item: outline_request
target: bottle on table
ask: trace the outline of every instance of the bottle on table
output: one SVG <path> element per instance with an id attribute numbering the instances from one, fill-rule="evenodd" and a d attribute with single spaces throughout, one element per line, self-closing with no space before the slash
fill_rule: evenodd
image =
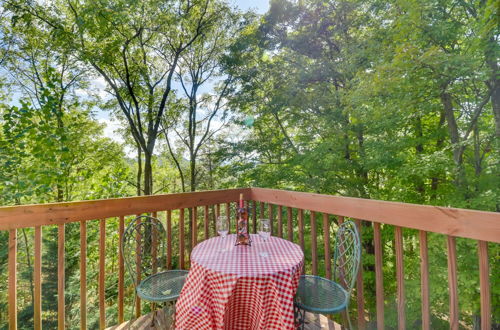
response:
<path id="1" fill-rule="evenodd" d="M 240 194 L 239 206 L 237 210 L 237 234 L 236 245 L 251 245 L 251 241 L 250 236 L 248 230 L 248 210 L 244 207 L 243 194 Z"/>

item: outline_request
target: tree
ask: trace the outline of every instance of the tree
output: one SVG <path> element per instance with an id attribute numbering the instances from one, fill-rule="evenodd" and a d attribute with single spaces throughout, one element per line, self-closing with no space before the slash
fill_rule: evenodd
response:
<path id="1" fill-rule="evenodd" d="M 177 107 L 179 114 L 165 118 L 163 130 L 170 156 L 176 165 L 181 179 L 182 191 L 186 191 L 186 181 L 188 181 L 190 191 L 197 190 L 199 173 L 197 165 L 199 153 L 207 143 L 219 130 L 223 128 L 227 110 L 226 101 L 232 82 L 232 77 L 224 72 L 222 59 L 235 36 L 238 32 L 239 16 L 231 12 L 230 7 L 222 6 L 218 9 L 221 14 L 217 25 L 196 40 L 190 48 L 180 56 L 179 65 L 175 77 L 181 87 L 181 91 L 184 95 L 178 100 Z M 176 152 L 174 144 L 175 140 L 179 141 L 182 146 L 187 149 L 188 169 L 183 169 L 182 162 L 183 153 Z M 215 129 L 213 128 L 215 120 L 221 121 Z M 213 93 L 203 91 L 211 88 L 215 89 Z"/>
<path id="2" fill-rule="evenodd" d="M 181 55 L 208 29 L 219 19 L 216 2 L 208 0 L 170 2 L 156 1 L 138 2 L 134 1 L 76 2 L 71 1 L 40 4 L 21 2 L 11 2 L 10 7 L 16 14 L 29 15 L 28 20 L 38 19 L 44 22 L 56 40 L 58 46 L 75 53 L 80 60 L 92 66 L 104 79 L 130 127 L 131 134 L 144 155 L 144 169 L 143 190 L 145 194 L 152 194 L 152 159 L 156 141 L 160 131 L 160 124 L 172 90 L 172 80 Z"/>

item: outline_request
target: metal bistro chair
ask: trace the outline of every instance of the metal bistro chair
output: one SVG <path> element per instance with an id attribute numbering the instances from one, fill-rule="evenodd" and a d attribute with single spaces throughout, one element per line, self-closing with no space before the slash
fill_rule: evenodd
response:
<path id="1" fill-rule="evenodd" d="M 175 302 L 179 296 L 187 275 L 189 271 L 183 270 L 177 270 L 157 271 L 166 269 L 166 251 L 167 239 L 165 230 L 161 222 L 156 218 L 149 216 L 138 216 L 128 225 L 123 235 L 121 246 L 122 255 L 123 255 L 127 270 L 135 287 L 136 294 L 143 300 L 154 303 L 160 303 Z M 152 323 L 156 322 L 154 310 Z"/>
<path id="2" fill-rule="evenodd" d="M 360 238 L 355 223 L 351 221 L 347 221 L 339 226 L 336 236 L 334 256 L 333 271 L 334 281 L 317 276 L 311 275 L 302 275 L 299 280 L 299 284 L 295 298 L 295 312 L 296 318 L 301 329 L 304 329 L 305 317 L 305 311 L 316 313 L 325 314 L 332 314 L 341 312 L 345 310 L 347 317 L 350 329 L 352 329 L 351 322 L 349 317 L 348 308 L 351 292 L 355 282 L 359 268 L 361 256 L 361 249 Z"/>

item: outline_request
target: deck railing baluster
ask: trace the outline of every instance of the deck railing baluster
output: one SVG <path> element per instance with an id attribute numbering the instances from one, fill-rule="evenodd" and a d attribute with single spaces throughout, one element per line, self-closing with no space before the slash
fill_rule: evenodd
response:
<path id="1" fill-rule="evenodd" d="M 430 330 L 430 307 L 429 284 L 429 271 L 428 258 L 427 235 L 427 231 L 419 231 L 420 250 L 421 264 L 421 298 L 422 328 L 424 330 Z"/>
<path id="2" fill-rule="evenodd" d="M 122 254 L 121 244 L 123 237 L 125 227 L 124 220 L 124 216 L 120 216 L 119 219 L 119 249 L 118 254 L 119 252 L 118 265 L 118 320 L 119 324 L 124 323 L 124 272 L 125 274 L 123 252 Z"/>
<path id="3" fill-rule="evenodd" d="M 34 246 L 35 250 L 34 257 L 34 326 L 35 330 L 40 330 L 42 327 L 42 311 L 41 302 L 42 304 L 41 295 L 41 287 L 42 281 L 41 277 L 42 263 L 42 230 L 41 226 L 35 226 Z"/>
<path id="4" fill-rule="evenodd" d="M 278 205 L 278 212 L 277 210 L 278 216 L 278 235 L 281 239 L 283 236 L 283 232 L 282 215 L 282 206 L 280 205 Z"/>
<path id="5" fill-rule="evenodd" d="M 142 239 L 140 235 L 139 231 L 137 231 L 136 236 L 136 268 L 137 280 L 136 278 L 137 283 L 140 283 L 142 274 L 141 273 L 141 269 L 140 265 L 142 261 L 141 260 L 141 250 L 140 242 Z M 141 301 L 140 297 L 136 296 L 135 301 L 135 314 L 136 318 L 140 317 L 142 312 L 141 309 Z M 137 222 L 138 224 L 142 222 L 140 218 Z M 140 217 L 140 214 L 136 215 Z"/>
<path id="6" fill-rule="evenodd" d="M 402 228 L 398 226 L 395 226 L 395 239 L 396 261 L 396 268 L 397 290 L 397 299 L 398 321 L 398 329 L 402 330 L 406 329 L 405 308 L 405 294 L 404 277 L 403 254 L 403 245 Z"/>
<path id="7" fill-rule="evenodd" d="M 8 255 L 8 303 L 9 325 L 10 330 L 17 330 L 17 231 L 18 230 L 14 229 L 9 230 Z"/>
<path id="8" fill-rule="evenodd" d="M 105 263 L 106 241 L 106 219 L 100 219 L 99 222 L 99 280 L 98 284 L 99 296 L 99 325 L 100 329 L 106 329 L 105 310 Z"/>
<path id="9" fill-rule="evenodd" d="M 455 237 L 449 235 L 447 238 L 448 262 L 448 270 L 449 292 L 450 323 L 450 329 L 458 330 L 459 326 L 458 293 L 457 283 L 457 279 L 456 250 L 456 244 Z"/>
<path id="10" fill-rule="evenodd" d="M 157 261 L 157 247 L 158 241 L 157 236 L 157 232 L 156 230 L 152 230 L 152 234 L 151 241 L 152 239 L 151 249 L 152 269 L 152 274 L 156 274 L 158 266 Z M 158 218 L 158 216 L 157 212 L 153 212 L 152 215 L 154 218 Z"/>
<path id="11" fill-rule="evenodd" d="M 251 211 L 253 223 L 253 232 L 254 234 L 257 233 L 257 206 L 256 208 L 257 203 L 256 201 L 252 201 L 252 211 Z"/>
<path id="12" fill-rule="evenodd" d="M 192 214 L 192 224 L 191 241 L 191 245 L 192 249 L 196 246 L 197 242 L 198 230 L 197 207 L 194 207 L 193 206 L 191 216 Z"/>
<path id="13" fill-rule="evenodd" d="M 230 203 L 226 203 L 225 206 L 226 213 L 228 225 L 228 234 L 232 233 L 231 232 L 231 208 Z"/>
<path id="14" fill-rule="evenodd" d="M 303 251 L 305 252 L 304 232 L 304 211 L 303 209 L 299 209 L 298 212 L 298 225 L 299 243 Z"/>
<path id="15" fill-rule="evenodd" d="M 204 234 L 205 240 L 209 238 L 209 207 L 210 206 L 206 205 L 204 207 Z"/>
<path id="16" fill-rule="evenodd" d="M 373 223 L 374 235 L 375 261 L 375 268 L 376 290 L 376 303 L 377 325 L 377 329 L 385 329 L 384 314 L 384 297 L 383 274 L 383 254 L 381 238 L 381 230 L 380 223 L 375 222 Z"/>
<path id="17" fill-rule="evenodd" d="M 184 231 L 184 208 L 181 208 L 179 212 L 179 220 L 178 224 L 179 232 L 179 265 L 180 269 L 186 269 L 185 266 L 185 255 L 184 257 L 185 252 Z"/>
<path id="18" fill-rule="evenodd" d="M 488 242 L 482 241 L 478 241 L 479 270 L 480 274 L 480 290 L 481 312 L 481 329 L 484 330 L 491 329 L 491 301 L 490 292 L 489 271 L 488 248 Z"/>
<path id="19" fill-rule="evenodd" d="M 65 224 L 59 224 L 58 227 L 58 330 L 65 330 L 65 246 Z"/>
<path id="20" fill-rule="evenodd" d="M 317 263 L 318 262 L 317 257 L 317 244 L 316 223 L 316 219 L 315 212 L 310 210 L 311 235 L 311 243 L 312 263 L 312 273 L 313 275 L 317 275 L 318 270 Z"/>
<path id="21" fill-rule="evenodd" d="M 166 214 L 166 223 L 167 243 L 167 261 L 166 259 L 167 265 L 167 269 L 172 269 L 172 225 L 171 221 L 172 211 L 167 209 Z"/>
<path id="22" fill-rule="evenodd" d="M 273 211 L 273 205 L 270 203 L 268 203 L 268 217 L 270 221 L 270 225 L 271 235 L 274 235 L 274 228 Z"/>
<path id="23" fill-rule="evenodd" d="M 287 212 L 286 210 L 287 216 L 287 224 L 288 240 L 292 242 L 293 242 L 293 214 L 292 209 L 291 207 L 287 207 Z"/>
<path id="24" fill-rule="evenodd" d="M 86 257 L 87 251 L 87 228 L 86 221 L 81 221 L 80 224 L 80 320 L 80 329 L 87 329 L 87 286 L 86 271 L 87 261 Z"/>
<path id="25" fill-rule="evenodd" d="M 330 225 L 329 220 L 329 216 L 327 213 L 323 213 L 323 234 L 324 250 L 325 272 L 325 276 L 328 280 L 332 278 L 331 273 L 331 264 L 330 243 L 330 233 L 329 229 Z"/>
<path id="26" fill-rule="evenodd" d="M 361 253 L 361 256 L 359 268 L 356 281 L 356 296 L 357 302 L 358 324 L 358 328 L 363 330 L 366 326 L 365 314 L 364 305 L 364 299 L 363 276 L 363 253 Z M 361 247 L 361 250 L 363 246 L 362 231 L 362 224 L 361 220 L 357 219 L 355 221 L 360 237 Z"/>

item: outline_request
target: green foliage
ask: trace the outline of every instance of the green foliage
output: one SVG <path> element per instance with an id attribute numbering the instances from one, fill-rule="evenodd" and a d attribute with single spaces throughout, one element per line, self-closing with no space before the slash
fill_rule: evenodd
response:
<path id="1" fill-rule="evenodd" d="M 6 205 L 127 196 L 134 193 L 174 192 L 187 189 L 213 189 L 240 186 L 259 186 L 348 196 L 495 211 L 500 211 L 500 116 L 499 109 L 500 91 L 498 1 L 407 0 L 271 1 L 269 10 L 264 16 L 235 12 L 221 1 L 106 1 L 9 1 L 0 11 L 0 73 L 9 72 L 0 82 L 0 202 Z M 461 326 L 477 326 L 479 312 L 477 242 L 457 238 L 459 307 Z M 448 303 L 446 237 L 429 233 L 431 314 L 433 328 L 448 328 Z M 407 326 L 420 327 L 420 263 L 418 232 L 403 230 Z M 66 225 L 67 321 L 70 327 L 78 327 L 79 224 Z M 32 319 L 32 229 L 19 231 L 20 327 L 30 327 Z M 386 328 L 397 328 L 394 227 L 382 225 Z M 362 233 L 366 312 L 375 320 L 375 294 L 373 228 L 364 222 Z M 103 136 L 103 127 L 92 118 L 94 108 L 106 109 L 124 126 L 120 133 L 133 148 L 135 156 L 125 155 L 122 146 Z M 88 272 L 89 306 L 97 303 L 98 221 L 88 223 Z M 490 244 L 493 323 L 500 323 L 500 317 L 499 246 Z M 56 278 L 57 229 L 44 227 L 44 274 Z M 56 326 L 55 281 L 44 281 L 44 327 Z M 106 262 L 106 296 L 112 307 L 116 298 L 116 253 L 109 252 Z M 112 98 L 98 99 L 77 95 L 76 90 L 85 90 L 97 75 L 104 79 Z M 116 219 L 108 219 L 108 251 L 116 251 Z M 5 270 L 0 271 L 0 313 L 6 310 Z M 7 232 L 0 232 L 0 266 L 6 265 Z M 323 248 L 318 250 L 318 273 L 325 273 Z M 317 244 L 323 247 L 323 229 L 317 218 Z M 311 260 L 311 238 L 305 237 L 306 261 Z M 89 313 L 89 326 L 98 327 L 98 313 Z M 209 117 L 217 100 L 224 104 L 217 116 Z M 116 322 L 116 309 L 108 307 L 109 322 Z M 220 131 L 206 124 L 213 119 L 223 126 Z M 214 86 L 212 95 L 200 87 L 205 83 Z M 126 301 L 126 318 L 132 314 L 131 301 Z M 167 149 L 167 133 L 177 136 Z M 13 103 L 7 99 L 8 90 L 15 90 Z M 299 235 L 294 221 L 294 236 Z M 305 221 L 307 234 L 311 223 Z"/>

